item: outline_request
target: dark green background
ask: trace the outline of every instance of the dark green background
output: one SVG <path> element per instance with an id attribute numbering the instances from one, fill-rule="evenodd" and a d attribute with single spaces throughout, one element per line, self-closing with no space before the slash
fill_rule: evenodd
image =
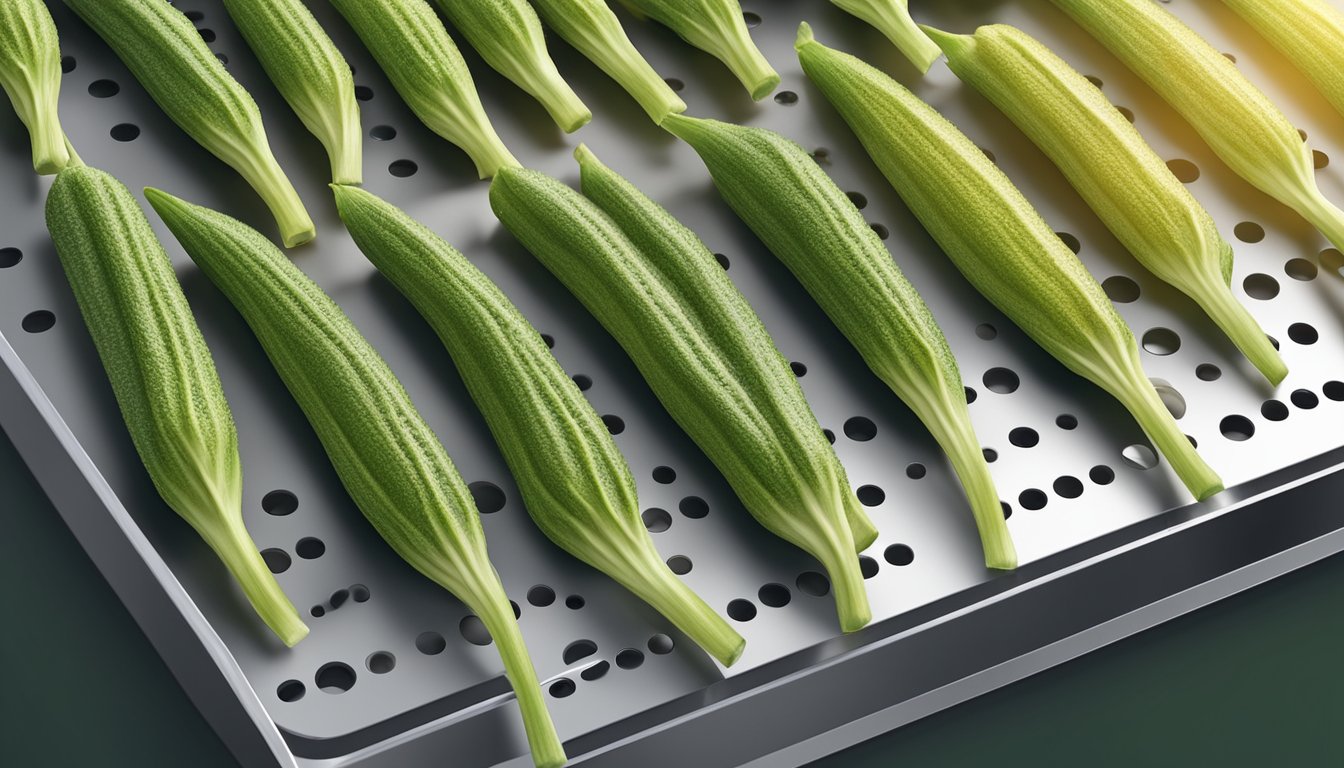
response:
<path id="1" fill-rule="evenodd" d="M 816 767 L 917 766 L 1344 766 L 1344 555 L 1336 557 L 820 762 Z M 0 630 L 0 766 L 55 768 L 94 766 L 236 766 L 222 744 L 198 714 L 34 482 L 9 441 L 0 432 L 0 582 L 5 592 Z"/>

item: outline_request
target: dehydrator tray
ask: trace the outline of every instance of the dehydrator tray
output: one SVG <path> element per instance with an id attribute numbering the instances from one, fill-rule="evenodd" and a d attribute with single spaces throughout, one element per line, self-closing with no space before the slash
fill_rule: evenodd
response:
<path id="1" fill-rule="evenodd" d="M 754 105 L 722 66 L 662 29 L 621 15 L 640 50 L 680 89 L 692 113 L 773 128 L 802 143 L 858 203 L 938 317 L 961 364 L 975 424 L 1006 507 L 1023 566 L 1011 575 L 987 571 L 959 488 L 929 435 L 859 358 L 787 272 L 725 208 L 695 153 L 651 124 L 634 102 L 573 50 L 552 39 L 554 58 L 596 117 L 575 136 L 562 136 L 539 106 L 464 50 L 495 126 L 522 162 L 575 182 L 571 148 L 581 140 L 698 232 L 752 303 L 796 371 L 882 535 L 863 556 L 875 621 L 861 632 L 840 637 L 820 566 L 755 525 L 705 458 L 666 415 L 614 341 L 495 220 L 467 158 L 417 123 L 345 24 L 324 0 L 309 3 L 355 68 L 366 134 L 366 185 L 437 229 L 503 287 L 619 432 L 658 551 L 749 640 L 740 664 L 722 670 L 631 595 L 547 542 L 531 523 L 489 434 L 433 332 L 357 252 L 333 211 L 323 151 L 280 99 L 216 0 L 181 0 L 205 38 L 262 106 L 272 144 L 319 225 L 317 244 L 292 251 L 293 260 L 331 294 L 389 362 L 477 495 L 493 560 L 521 614 L 521 627 L 574 764 L 597 766 L 798 766 L 1344 549 L 1344 289 L 1341 256 L 1302 220 L 1231 175 L 1168 107 L 1046 2 L 913 2 L 917 17 L 955 31 L 998 20 L 1025 27 L 1098 82 L 1188 183 L 1236 248 L 1235 290 L 1281 347 L 1292 374 L 1272 391 L 1186 299 L 1145 272 L 1104 230 L 1039 151 L 940 63 L 923 80 L 878 33 L 821 0 L 744 1 L 758 43 L 784 77 L 777 95 Z M 0 128 L 0 421 L 69 525 L 205 716 L 245 766 L 528 766 L 520 722 L 498 658 L 462 605 L 399 561 L 347 499 L 314 436 L 243 322 L 153 217 L 216 360 L 241 438 L 246 525 L 313 632 L 287 651 L 256 619 L 204 544 L 157 497 L 135 454 L 42 222 L 47 180 L 32 175 L 22 126 L 5 110 Z M 804 79 L 791 49 L 797 22 L 808 19 L 821 39 L 887 69 L 959 124 L 1005 169 L 1099 278 L 1142 343 L 1144 366 L 1229 491 L 1194 505 L 1120 406 L 1052 361 L 971 289 L 910 216 L 832 109 Z M 59 2 L 51 2 L 65 53 L 63 121 L 84 158 L 138 189 L 149 184 L 240 217 L 274 236 L 270 215 L 238 176 L 195 145 L 160 112 L 107 48 Z M 1174 0 L 1167 6 L 1229 54 L 1306 132 L 1327 195 L 1343 200 L 1344 123 L 1289 64 L 1215 0 Z"/>

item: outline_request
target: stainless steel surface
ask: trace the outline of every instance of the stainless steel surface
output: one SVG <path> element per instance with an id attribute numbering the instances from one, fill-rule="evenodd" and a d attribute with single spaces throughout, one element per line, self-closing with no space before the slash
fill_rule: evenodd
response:
<path id="1" fill-rule="evenodd" d="M 848 470 L 883 534 L 866 553 L 875 624 L 840 639 L 830 598 L 809 594 L 818 564 L 756 527 L 712 467 L 666 416 L 616 344 L 497 223 L 466 156 L 419 126 L 340 17 L 322 0 L 309 3 L 356 69 L 366 132 L 390 125 L 396 137 L 366 142 L 366 186 L 434 227 L 492 276 L 544 334 L 569 373 L 590 377 L 593 406 L 625 422 L 617 439 L 640 483 L 641 504 L 672 521 L 653 537 L 664 556 L 689 559 L 688 583 L 722 612 L 735 600 L 748 651 L 732 670 L 722 670 L 629 594 L 552 546 L 532 527 L 491 439 L 432 331 L 356 251 L 333 212 L 322 150 L 283 103 L 215 0 L 183 0 L 209 41 L 260 103 L 275 150 L 318 222 L 318 243 L 292 252 L 296 263 L 328 290 L 390 363 L 468 481 L 502 491 L 504 507 L 484 516 L 489 544 L 540 674 L 554 693 L 548 703 L 573 756 L 594 765 L 796 764 L 1007 682 L 1344 547 L 1333 502 L 1344 408 L 1340 257 L 1306 223 L 1231 175 L 1168 107 L 1046 3 L 914 3 L 919 18 L 955 31 L 992 21 L 1012 22 L 1041 37 L 1125 107 L 1161 156 L 1199 169 L 1191 188 L 1237 248 L 1236 291 L 1282 347 L 1291 376 L 1273 393 L 1189 302 L 1145 273 L 1104 230 L 1039 151 L 940 64 L 922 81 L 881 36 L 821 0 L 746 0 L 743 7 L 761 20 L 752 32 L 795 96 L 752 103 L 720 64 L 661 29 L 623 17 L 634 41 L 663 75 L 681 81 L 690 112 L 773 128 L 805 144 L 842 187 L 866 199 L 865 211 L 940 320 L 976 398 L 971 406 L 1025 567 L 1012 576 L 986 572 L 961 494 L 930 437 L 874 377 L 793 280 L 721 203 L 695 153 L 649 123 L 632 99 L 560 41 L 551 44 L 561 70 L 595 113 L 593 124 L 566 138 L 538 105 L 467 53 L 494 125 L 522 162 L 575 181 L 571 149 L 580 140 L 687 223 L 719 254 L 788 357 L 807 366 L 801 383 Z M 240 430 L 248 530 L 275 562 L 289 561 L 278 579 L 313 630 L 293 651 L 269 637 L 204 546 L 157 498 L 135 456 L 41 220 L 47 182 L 30 174 L 23 128 L 7 111 L 0 124 L 0 250 L 0 306 L 4 389 L 0 418 L 81 540 L 212 721 L 247 764 L 427 765 L 451 754 L 460 765 L 522 764 L 526 748 L 494 647 L 477 645 L 464 607 L 397 560 L 347 500 L 308 427 L 242 322 L 154 218 L 215 357 Z M 822 41 L 861 55 L 911 85 L 989 151 L 1116 296 L 1138 293 L 1118 308 L 1144 343 L 1146 371 L 1162 383 L 1184 429 L 1233 490 L 1195 506 L 1163 463 L 1144 470 L 1146 441 L 1122 408 L 1047 357 L 971 290 L 922 231 L 827 103 L 805 83 L 791 50 L 795 27 L 806 18 Z M 188 140 L 156 107 L 100 41 L 59 3 L 52 3 L 70 66 L 62 91 L 63 120 L 82 156 L 138 189 L 149 184 L 235 215 L 274 235 L 268 213 L 239 177 Z M 1326 195 L 1344 200 L 1344 130 L 1338 117 L 1271 48 L 1213 0 L 1177 0 L 1169 4 L 1274 96 L 1318 152 Z M 655 482 L 658 466 L 672 467 L 675 481 Z"/>

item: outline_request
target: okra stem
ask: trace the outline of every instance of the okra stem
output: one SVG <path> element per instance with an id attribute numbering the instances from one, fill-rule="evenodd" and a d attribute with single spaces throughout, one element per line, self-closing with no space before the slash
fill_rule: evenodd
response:
<path id="1" fill-rule="evenodd" d="M 733 26 L 735 41 L 722 52 L 724 63 L 749 91 L 752 99 L 758 101 L 773 92 L 780 82 L 781 78 L 751 39 L 744 24 Z"/>
<path id="2" fill-rule="evenodd" d="M 1276 387 L 1288 374 L 1288 369 L 1280 354 L 1253 316 L 1234 296 L 1226 284 L 1214 283 L 1207 286 L 1202 286 L 1190 294 L 1205 312 L 1257 369 Z"/>
<path id="3" fill-rule="evenodd" d="M 726 667 L 735 663 L 743 652 L 746 642 L 730 625 L 683 582 L 665 567 L 640 568 L 637 573 L 644 578 L 637 581 L 623 581 L 624 586 L 653 607 L 696 643 Z"/>
<path id="4" fill-rule="evenodd" d="M 1344 250 L 1344 211 L 1325 198 L 1322 192 L 1313 184 L 1310 188 L 1301 190 L 1301 199 L 1297 206 L 1297 210 L 1326 237 L 1328 241 L 1338 249 Z"/>
<path id="5" fill-rule="evenodd" d="M 1218 475 L 1208 466 L 1182 431 L 1135 360 L 1128 371 L 1116 371 L 1104 380 L 1111 385 L 1107 388 L 1131 413 L 1162 456 L 1166 458 L 1179 478 L 1196 498 L 1201 501 L 1223 490 L 1224 486 Z"/>
<path id="6" fill-rule="evenodd" d="M 200 531 L 203 538 L 229 570 L 260 617 L 288 647 L 292 647 L 309 634 L 309 629 L 300 618 L 292 603 L 282 590 L 241 523 L 241 522 L 209 527 Z"/>
<path id="7" fill-rule="evenodd" d="M 843 632 L 848 633 L 861 629 L 871 621 L 872 614 L 853 538 L 847 526 L 814 526 L 812 530 L 818 538 L 812 545 L 804 548 L 820 560 L 831 580 L 839 623 Z"/>
<path id="8" fill-rule="evenodd" d="M 294 187 L 282 170 L 265 141 L 257 142 L 256 151 L 242 156 L 237 166 L 239 172 L 264 200 L 278 224 L 283 244 L 287 247 L 293 247 L 313 241 L 316 236 L 315 227 Z"/>

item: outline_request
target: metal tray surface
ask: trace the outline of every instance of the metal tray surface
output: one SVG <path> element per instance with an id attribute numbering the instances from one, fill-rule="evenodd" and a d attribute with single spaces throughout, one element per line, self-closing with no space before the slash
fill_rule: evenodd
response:
<path id="1" fill-rule="evenodd" d="M 863 556 L 875 621 L 864 631 L 841 638 L 817 563 L 758 528 L 705 458 L 666 415 L 615 342 L 496 221 L 466 156 L 419 125 L 343 21 L 324 0 L 309 4 L 355 68 L 366 134 L 366 186 L 435 228 L 498 282 L 542 333 L 601 414 L 613 416 L 658 548 L 749 640 L 740 664 L 722 670 L 629 593 L 548 543 L 532 525 L 486 428 L 431 329 L 357 251 L 333 211 L 323 150 L 286 107 L 216 0 L 180 0 L 212 47 L 261 105 L 273 147 L 319 225 L 317 243 L 291 252 L 295 262 L 334 297 L 394 369 L 478 496 L 492 557 L 513 600 L 554 716 L 576 762 L 598 765 L 796 765 L 1342 548 L 1334 472 L 1344 421 L 1343 257 L 1304 222 L 1230 173 L 1172 110 L 1046 2 L 913 2 L 917 17 L 952 30 L 1005 21 L 1039 36 L 1099 84 L 1189 181 L 1236 249 L 1235 290 L 1280 345 L 1292 374 L 1273 392 L 1189 301 L 1145 272 L 1104 229 L 1037 149 L 939 62 L 923 80 L 878 33 L 821 0 L 744 0 L 755 38 L 784 79 L 776 95 L 754 105 L 722 66 L 664 29 L 621 15 L 635 43 L 685 97 L 691 113 L 776 129 L 802 143 L 861 207 L 932 308 L 957 355 L 1023 565 L 1015 575 L 987 572 L 959 487 L 929 435 L 877 379 L 789 274 L 723 205 L 695 153 L 650 123 L 631 99 L 570 47 L 553 38 L 552 55 L 596 117 L 574 137 L 561 135 L 538 105 L 463 48 L 497 131 L 525 164 L 576 182 L 571 150 L 580 140 L 693 228 L 723 262 L 790 360 L 882 535 Z M 7 110 L 0 126 L 0 321 L 4 424 L 74 530 L 199 705 L 246 765 L 480 765 L 526 765 L 525 744 L 499 660 L 460 603 L 401 563 L 344 494 L 315 437 L 242 321 L 151 213 L 218 364 L 242 442 L 245 523 L 313 632 L 291 651 L 267 634 L 201 541 L 159 500 L 138 462 L 42 222 L 46 181 L 30 173 L 24 129 Z M 1196 506 L 1118 404 L 1046 356 L 969 287 L 909 214 L 831 107 L 804 79 L 791 49 L 797 22 L 808 19 L 820 39 L 885 68 L 956 122 L 1004 168 L 1105 285 L 1143 345 L 1143 365 L 1230 491 Z M 100 40 L 59 3 L 51 3 L 66 58 L 61 108 L 67 129 L 86 161 L 109 170 L 135 190 L 150 184 L 237 216 L 274 236 L 270 215 L 238 176 L 191 142 L 154 104 Z M 1285 60 L 1214 0 L 1174 0 L 1168 7 L 1211 39 L 1306 132 L 1326 195 L 1344 201 L 1344 123 Z"/>

